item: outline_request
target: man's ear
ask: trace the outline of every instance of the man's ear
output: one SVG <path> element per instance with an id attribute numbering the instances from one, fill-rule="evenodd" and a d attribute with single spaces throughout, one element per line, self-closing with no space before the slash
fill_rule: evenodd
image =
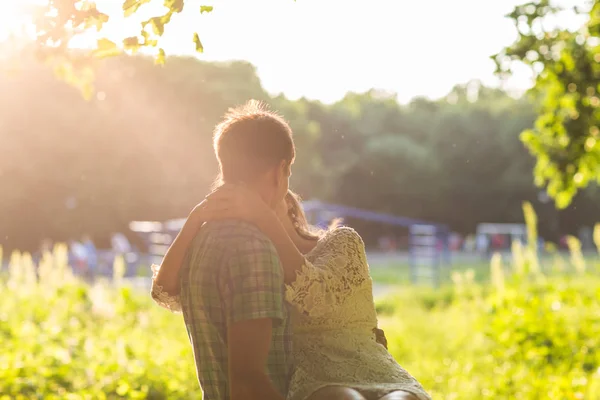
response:
<path id="1" fill-rule="evenodd" d="M 275 185 L 279 185 L 283 179 L 287 179 L 289 175 L 289 163 L 284 160 L 283 159 L 275 170 L 274 176 L 275 178 Z"/>

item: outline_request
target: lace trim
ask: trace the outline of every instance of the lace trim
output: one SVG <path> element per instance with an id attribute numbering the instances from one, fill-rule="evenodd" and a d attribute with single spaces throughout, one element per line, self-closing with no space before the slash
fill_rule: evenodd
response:
<path id="1" fill-rule="evenodd" d="M 368 268 L 364 254 L 364 246 L 360 237 L 352 228 L 338 228 L 331 231 L 329 235 L 319 241 L 318 248 L 322 256 L 315 260 L 318 264 L 314 265 L 306 259 L 304 265 L 296 274 L 296 280 L 286 287 L 286 300 L 296 307 L 303 314 L 310 317 L 322 317 L 340 308 L 352 294 L 356 290 L 369 280 Z"/>
<path id="2" fill-rule="evenodd" d="M 333 279 L 333 275 L 327 271 L 321 270 L 314 266 L 306 259 L 300 271 L 296 271 L 296 280 L 292 283 L 286 286 L 286 290 L 285 297 L 287 301 L 298 309 L 303 314 L 313 317 L 322 316 L 331 311 L 335 301 L 333 293 L 331 289 Z"/>
<path id="3" fill-rule="evenodd" d="M 160 269 L 160 266 L 152 264 L 151 269 L 153 273 L 152 280 L 151 295 L 154 300 L 158 305 L 171 311 L 175 313 L 181 313 L 182 311 L 180 296 L 178 295 L 170 295 L 165 291 L 161 285 L 156 284 L 155 280 L 157 276 Z"/>

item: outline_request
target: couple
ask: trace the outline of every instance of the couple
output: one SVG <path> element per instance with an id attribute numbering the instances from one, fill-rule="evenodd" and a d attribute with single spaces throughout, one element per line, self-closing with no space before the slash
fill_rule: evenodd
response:
<path id="1" fill-rule="evenodd" d="M 254 100 L 242 107 L 230 111 L 215 129 L 214 145 L 220 168 L 221 186 L 194 209 L 159 267 L 154 266 L 152 296 L 158 304 L 173 311 L 182 311 L 193 349 L 198 377 L 206 400 L 320 400 L 324 399 L 399 400 L 430 400 L 429 396 L 415 379 L 398 365 L 381 342 L 373 299 L 371 280 L 362 238 L 352 228 L 338 227 L 321 232 L 309 226 L 298 199 L 287 187 L 295 154 L 291 129 L 282 118 Z"/>

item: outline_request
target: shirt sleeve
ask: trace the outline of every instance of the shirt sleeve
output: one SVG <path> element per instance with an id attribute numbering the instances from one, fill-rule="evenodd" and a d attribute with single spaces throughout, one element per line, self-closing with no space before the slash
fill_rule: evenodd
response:
<path id="1" fill-rule="evenodd" d="M 255 234 L 247 237 L 237 242 L 228 262 L 228 277 L 231 295 L 231 305 L 228 311 L 228 319 L 230 323 L 254 319 L 269 318 L 279 321 L 285 319 L 283 273 L 279 257 L 274 246 L 266 237 Z"/>
<path id="2" fill-rule="evenodd" d="M 296 280 L 286 287 L 285 299 L 300 312 L 311 317 L 324 317 L 339 310 L 355 290 L 359 286 L 370 280 L 364 245 L 361 238 L 353 229 L 344 227 L 334 232 L 332 238 L 326 245 L 328 249 L 325 255 L 316 259 L 314 264 L 306 260 L 301 270 L 297 272 Z"/>
<path id="3" fill-rule="evenodd" d="M 180 296 L 178 295 L 170 295 L 164 291 L 161 285 L 156 284 L 156 279 L 160 266 L 153 264 L 151 266 L 153 274 L 152 278 L 151 295 L 153 299 L 158 305 L 171 311 L 175 313 L 181 313 L 182 310 Z"/>

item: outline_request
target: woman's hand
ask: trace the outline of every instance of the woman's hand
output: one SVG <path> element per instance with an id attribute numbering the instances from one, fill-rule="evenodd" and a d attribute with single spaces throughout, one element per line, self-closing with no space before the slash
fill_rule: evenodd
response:
<path id="1" fill-rule="evenodd" d="M 206 221 L 228 219 L 240 219 L 260 226 L 276 215 L 273 211 L 263 200 L 258 194 L 243 186 L 239 185 L 225 185 L 217 189 L 207 196 L 205 200 L 197 206 L 192 213 L 197 215 L 197 218 Z"/>

